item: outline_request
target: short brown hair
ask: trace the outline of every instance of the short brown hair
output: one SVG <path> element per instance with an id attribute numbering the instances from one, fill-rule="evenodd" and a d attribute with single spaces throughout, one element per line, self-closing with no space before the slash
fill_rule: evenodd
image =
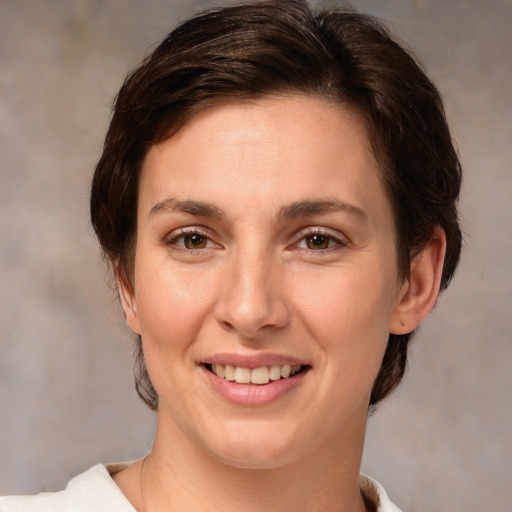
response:
<path id="1" fill-rule="evenodd" d="M 194 113 L 207 106 L 224 101 L 255 99 L 274 94 L 297 92 L 327 100 L 355 110 L 366 123 L 367 130 L 393 210 L 397 236 L 398 267 L 402 276 L 407 277 L 411 260 L 430 240 L 434 229 L 439 226 L 446 232 L 447 248 L 442 277 L 441 290 L 449 284 L 458 262 L 461 248 L 461 235 L 457 215 L 457 204 L 461 181 L 461 168 L 447 125 L 440 95 L 414 58 L 395 41 L 379 21 L 351 10 L 327 10 L 314 14 L 303 0 L 273 0 L 234 6 L 206 12 L 178 26 L 126 79 L 116 99 L 102 155 L 94 174 L 91 196 L 91 219 L 105 257 L 111 263 L 118 278 L 130 283 L 135 250 L 138 185 L 142 163 L 150 147 L 175 134 Z M 374 405 L 390 393 L 402 379 L 406 367 L 408 343 L 413 333 L 402 335 L 390 334 L 382 365 L 373 387 L 370 405 Z M 139 337 L 136 358 L 136 387 L 139 394 L 150 407 L 157 408 L 158 397 L 147 373 Z"/>

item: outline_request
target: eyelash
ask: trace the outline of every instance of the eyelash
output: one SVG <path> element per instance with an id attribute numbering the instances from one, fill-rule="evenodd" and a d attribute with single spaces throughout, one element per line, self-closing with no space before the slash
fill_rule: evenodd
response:
<path id="1" fill-rule="evenodd" d="M 210 247 L 200 247 L 193 249 L 186 246 L 186 237 L 193 237 L 195 234 L 205 240 L 207 244 L 212 242 L 217 248 L 221 246 L 214 242 L 209 232 L 203 229 L 196 227 L 192 227 L 190 228 L 181 228 L 169 234 L 169 235 L 165 240 L 165 246 L 172 246 L 177 247 L 180 249 L 191 253 L 196 252 L 205 248 L 212 248 Z M 183 243 L 179 244 L 178 242 L 183 238 Z"/>
<path id="2" fill-rule="evenodd" d="M 344 247 L 348 245 L 347 239 L 341 236 L 334 235 L 332 232 L 319 228 L 311 227 L 300 232 L 298 242 L 294 243 L 291 247 L 297 247 L 301 250 L 311 253 L 323 253 L 338 249 L 340 247 Z M 307 239 L 316 236 L 321 237 L 328 240 L 328 246 L 324 248 L 319 248 L 313 249 L 309 247 L 300 247 L 301 244 L 307 244 Z"/>
<path id="3" fill-rule="evenodd" d="M 289 246 L 290 249 L 296 248 L 302 251 L 312 253 L 322 253 L 329 252 L 338 248 L 347 246 L 348 242 L 344 237 L 336 236 L 332 233 L 323 229 L 310 227 L 302 231 L 298 235 L 298 240 Z M 205 241 L 206 244 L 214 244 L 216 249 L 223 247 L 214 241 L 210 233 L 206 230 L 196 227 L 181 228 L 173 232 L 165 239 L 164 244 L 167 246 L 173 246 L 190 253 L 198 252 L 204 249 L 212 248 L 207 246 L 191 248 L 186 246 L 186 236 L 193 237 L 195 234 Z M 301 247 L 302 244 L 308 244 L 307 239 L 317 236 L 327 240 L 327 247 L 312 248 L 310 247 Z M 178 243 L 182 239 L 183 243 Z"/>

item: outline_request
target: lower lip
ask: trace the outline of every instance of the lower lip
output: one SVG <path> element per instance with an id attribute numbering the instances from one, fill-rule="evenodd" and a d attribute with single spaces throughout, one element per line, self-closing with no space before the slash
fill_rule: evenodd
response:
<path id="1" fill-rule="evenodd" d="M 203 366 L 200 367 L 214 388 L 223 398 L 232 403 L 244 406 L 258 406 L 270 404 L 276 401 L 297 387 L 309 371 L 308 368 L 290 377 L 270 382 L 262 385 L 250 384 L 241 384 L 221 378 L 207 369 Z"/>

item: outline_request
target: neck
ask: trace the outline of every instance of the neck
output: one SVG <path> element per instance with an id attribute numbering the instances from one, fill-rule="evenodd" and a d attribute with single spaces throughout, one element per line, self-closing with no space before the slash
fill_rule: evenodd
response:
<path id="1" fill-rule="evenodd" d="M 214 512 L 237 510 L 279 512 L 292 510 L 334 512 L 366 510 L 358 485 L 359 469 L 364 438 L 364 425 L 352 431 L 360 433 L 355 436 L 338 435 L 331 443 L 322 442 L 321 446 L 329 448 L 309 453 L 305 453 L 291 461 L 271 467 L 261 468 L 244 468 L 225 463 L 216 456 L 194 442 L 184 433 L 160 411 L 154 446 L 145 463 L 141 481 L 146 512 L 153 512 L 186 510 L 190 512 L 207 510 Z"/>

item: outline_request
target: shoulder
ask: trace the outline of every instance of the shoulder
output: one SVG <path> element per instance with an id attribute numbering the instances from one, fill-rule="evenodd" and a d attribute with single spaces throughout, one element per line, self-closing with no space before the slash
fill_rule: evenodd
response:
<path id="1" fill-rule="evenodd" d="M 47 492 L 32 496 L 14 496 L 0 497 L 0 512 L 88 512 L 98 510 L 109 510 L 109 512 L 136 512 L 111 478 L 109 471 L 105 466 L 100 464 L 93 467 L 70 481 L 65 490 L 57 492 Z"/>
<path id="2" fill-rule="evenodd" d="M 402 512 L 399 508 L 391 502 L 385 490 L 381 484 L 372 478 L 364 474 L 360 474 L 359 483 L 361 490 L 364 494 L 375 506 L 377 512 Z"/>

